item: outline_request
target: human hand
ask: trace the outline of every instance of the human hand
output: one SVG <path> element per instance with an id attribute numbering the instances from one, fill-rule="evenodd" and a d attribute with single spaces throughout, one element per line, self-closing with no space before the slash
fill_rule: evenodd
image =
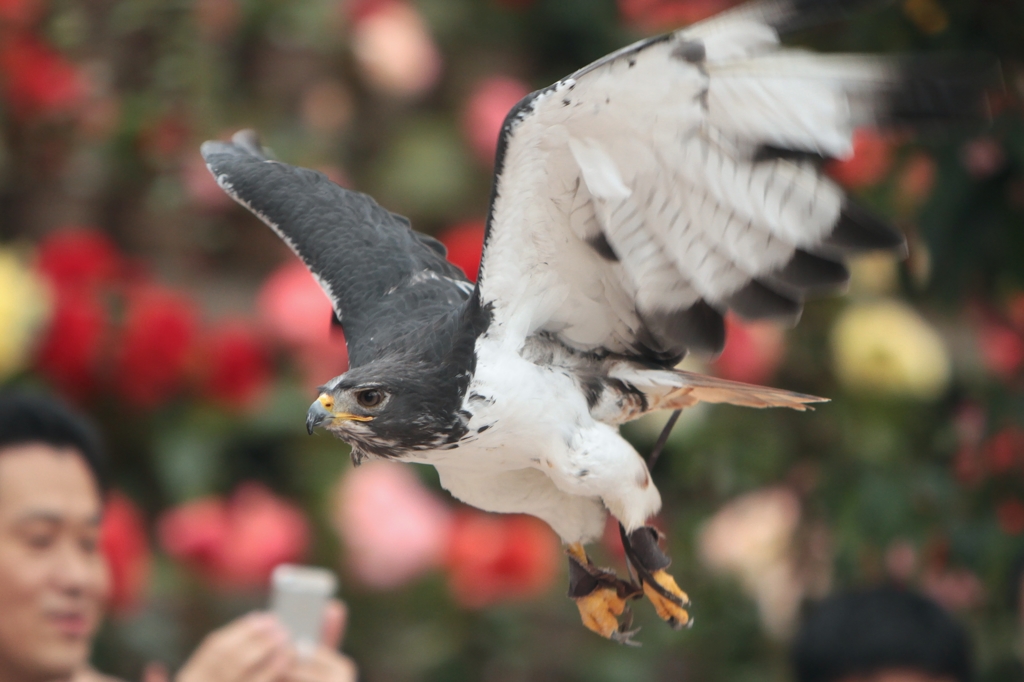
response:
<path id="1" fill-rule="evenodd" d="M 239 618 L 209 634 L 177 674 L 174 682 L 278 682 L 295 663 L 295 655 L 286 631 L 271 614 L 258 612 Z"/>
<path id="2" fill-rule="evenodd" d="M 354 682 L 357 678 L 357 668 L 351 659 L 339 653 L 338 648 L 343 637 L 347 619 L 347 613 L 343 604 L 336 600 L 332 600 L 325 609 L 321 643 L 310 657 L 303 659 L 296 659 L 283 678 L 288 682 Z"/>

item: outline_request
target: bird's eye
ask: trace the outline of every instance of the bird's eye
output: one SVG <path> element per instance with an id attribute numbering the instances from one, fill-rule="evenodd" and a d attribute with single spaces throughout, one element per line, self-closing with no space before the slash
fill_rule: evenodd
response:
<path id="1" fill-rule="evenodd" d="M 385 396 L 384 392 L 379 389 L 366 389 L 356 393 L 356 399 L 360 406 L 367 408 L 371 408 L 380 405 L 383 401 Z"/>

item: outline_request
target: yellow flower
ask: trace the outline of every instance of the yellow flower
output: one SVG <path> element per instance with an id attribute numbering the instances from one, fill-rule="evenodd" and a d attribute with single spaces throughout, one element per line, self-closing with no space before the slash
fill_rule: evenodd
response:
<path id="1" fill-rule="evenodd" d="M 940 335 L 909 306 L 892 299 L 852 305 L 843 312 L 835 324 L 832 335 L 832 347 L 835 369 L 840 381 L 852 390 L 928 399 L 937 397 L 947 386 L 951 375 L 950 358 Z"/>
<path id="2" fill-rule="evenodd" d="M 0 381 L 24 367 L 36 335 L 48 318 L 50 310 L 50 299 L 48 290 L 43 282 L 12 252 L 0 249 Z"/>

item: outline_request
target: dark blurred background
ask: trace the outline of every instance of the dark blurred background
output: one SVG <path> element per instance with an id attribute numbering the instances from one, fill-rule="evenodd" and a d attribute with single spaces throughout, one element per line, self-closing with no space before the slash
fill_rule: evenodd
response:
<path id="1" fill-rule="evenodd" d="M 562 550 L 546 526 L 527 518 L 490 516 L 458 506 L 439 488 L 431 468 L 370 465 L 353 471 L 343 443 L 303 431 L 304 412 L 319 384 L 346 368 L 343 340 L 330 334 L 328 302 L 274 234 L 219 191 L 197 153 L 200 142 L 254 126 L 280 160 L 320 169 L 342 185 L 365 191 L 449 245 L 451 259 L 475 276 L 497 132 L 505 112 L 522 96 L 637 38 L 697 21 L 734 3 L 717 0 L 0 0 L 0 382 L 49 386 L 90 412 L 107 434 L 116 490 L 109 503 L 104 542 L 116 578 L 110 617 L 95 654 L 99 669 L 135 680 L 146 660 L 178 664 L 210 628 L 265 602 L 267 575 L 277 561 L 306 561 L 339 569 L 352 620 L 346 646 L 368 680 L 786 680 L 786 645 L 803 604 L 840 587 L 893 582 L 926 592 L 967 623 L 975 639 L 982 680 L 1023 680 L 1020 584 L 1024 539 L 1024 5 L 1018 0 L 906 0 L 795 36 L 789 42 L 829 51 L 987 53 L 1001 60 L 1005 88 L 991 94 L 992 124 L 914 137 L 903 131 L 858 131 L 854 158 L 831 165 L 833 177 L 908 233 L 910 258 L 867 257 L 856 262 L 849 295 L 811 303 L 795 330 L 731 320 L 727 350 L 716 362 L 686 361 L 689 367 L 832 398 L 811 414 L 703 406 L 683 415 L 654 474 L 666 504 L 657 522 L 667 534 L 676 577 L 694 601 L 695 628 L 673 633 L 638 602 L 641 650 L 612 645 L 583 629 L 566 589 Z M 630 425 L 627 435 L 646 452 L 665 417 Z M 611 533 L 596 555 L 622 570 L 621 550 Z"/>

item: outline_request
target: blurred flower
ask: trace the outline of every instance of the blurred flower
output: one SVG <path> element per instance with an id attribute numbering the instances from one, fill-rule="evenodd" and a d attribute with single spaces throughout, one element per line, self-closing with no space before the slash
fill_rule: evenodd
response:
<path id="1" fill-rule="evenodd" d="M 447 259 L 462 270 L 470 280 L 475 282 L 478 276 L 482 252 L 485 229 L 483 221 L 468 221 L 449 228 L 438 235 L 438 239 L 447 247 Z"/>
<path id="2" fill-rule="evenodd" d="M 885 177 L 892 163 L 892 139 L 872 128 L 860 128 L 854 131 L 852 154 L 844 159 L 831 161 L 826 166 L 827 173 L 841 184 L 850 189 L 859 189 L 875 185 Z"/>
<path id="3" fill-rule="evenodd" d="M 897 193 L 896 200 L 906 209 L 914 209 L 927 199 L 933 188 L 937 172 L 936 162 L 927 152 L 916 152 L 905 161 L 900 169 L 897 181 Z"/>
<path id="4" fill-rule="evenodd" d="M 905 539 L 899 539 L 890 543 L 886 550 L 884 560 L 886 570 L 890 578 L 898 583 L 905 584 L 911 581 L 917 571 L 918 565 L 918 555 L 916 547 L 909 541 Z"/>
<path id="5" fill-rule="evenodd" d="M 769 488 L 745 494 L 731 501 L 719 510 L 701 529 L 698 543 L 701 559 L 710 569 L 738 578 L 745 591 L 758 603 L 759 613 L 767 631 L 776 637 L 784 637 L 791 631 L 796 621 L 800 602 L 808 591 L 822 581 L 821 576 L 802 576 L 795 555 L 795 536 L 801 518 L 800 502 L 795 493 L 785 488 Z M 820 563 L 825 566 L 831 564 L 828 560 Z"/>
<path id="6" fill-rule="evenodd" d="M 91 292 L 101 287 L 114 284 L 122 273 L 122 257 L 112 240 L 103 232 L 92 228 L 72 226 L 50 233 L 39 243 L 35 267 L 48 278 L 57 288 L 83 293 Z"/>
<path id="7" fill-rule="evenodd" d="M 484 79 L 476 85 L 468 100 L 462 117 L 463 131 L 471 147 L 481 161 L 487 165 L 493 164 L 499 135 L 505 118 L 511 108 L 529 93 L 529 88 L 521 81 L 509 77 L 493 76 Z"/>
<path id="8" fill-rule="evenodd" d="M 78 400 L 83 400 L 97 388 L 99 373 L 110 324 L 107 310 L 95 295 L 75 289 L 57 289 L 54 312 L 37 348 L 35 362 L 39 372 L 64 393 Z"/>
<path id="9" fill-rule="evenodd" d="M 383 1 L 358 3 L 364 10 L 355 12 L 352 40 L 352 47 L 357 63 L 370 86 L 386 94 L 401 96 L 411 96 L 423 93 L 432 88 L 439 78 L 442 64 L 441 57 L 422 18 L 414 7 L 401 0 L 385 0 Z"/>
<path id="10" fill-rule="evenodd" d="M 158 164 L 169 164 L 176 163 L 178 155 L 190 144 L 190 130 L 184 116 L 178 112 L 172 112 L 159 117 L 151 122 L 139 133 L 139 144 L 146 157 Z"/>
<path id="11" fill-rule="evenodd" d="M 618 0 L 619 10 L 624 20 L 646 30 L 656 30 L 676 27 L 681 24 L 694 23 L 719 13 L 736 4 L 740 0 Z"/>
<path id="12" fill-rule="evenodd" d="M 447 560 L 449 575 L 449 586 L 455 599 L 466 608 L 480 608 L 504 601 L 526 599 L 540 595 L 549 589 L 555 578 L 560 557 L 558 540 L 547 525 L 535 517 L 522 515 L 494 515 L 467 510 L 456 515 Z"/>
<path id="13" fill-rule="evenodd" d="M 312 275 L 301 261 L 296 258 L 290 260 L 275 270 L 262 285 L 257 297 L 257 308 L 261 323 L 275 341 L 283 344 L 293 351 L 305 377 L 305 385 L 315 388 L 329 378 L 342 374 L 348 367 L 347 347 L 341 330 L 332 324 L 333 312 L 330 301 Z"/>
<path id="14" fill-rule="evenodd" d="M 314 132 L 324 135 L 332 135 L 338 133 L 348 125 L 353 115 L 353 104 L 351 96 L 344 84 L 337 80 L 329 79 L 314 83 L 303 92 L 301 104 L 301 114 L 304 124 Z"/>
<path id="15" fill-rule="evenodd" d="M 197 0 L 194 5 L 195 19 L 200 31 L 204 38 L 215 41 L 223 39 L 230 36 L 236 28 L 241 18 L 241 8 L 238 0 Z"/>
<path id="16" fill-rule="evenodd" d="M 910 307 L 894 299 L 850 305 L 839 317 L 832 332 L 833 361 L 838 378 L 852 391 L 877 392 L 927 399 L 936 398 L 947 386 L 951 373 L 950 360 L 942 339 L 935 330 Z"/>
<path id="17" fill-rule="evenodd" d="M 1009 535 L 1019 535 L 1024 532 L 1024 503 L 1016 499 L 1005 499 L 998 504 L 996 508 L 996 514 L 999 525 L 1003 532 Z"/>
<path id="18" fill-rule="evenodd" d="M 45 11 L 47 3 L 43 0 L 0 0 L 0 28 L 5 26 L 18 29 L 28 28 L 37 22 Z"/>
<path id="19" fill-rule="evenodd" d="M 114 358 L 114 387 L 122 399 L 138 408 L 153 408 L 172 397 L 183 387 L 198 334 L 197 312 L 192 302 L 177 292 L 153 285 L 145 285 L 130 293 L 125 316 Z"/>
<path id="20" fill-rule="evenodd" d="M 5 97 L 15 115 L 20 118 L 30 118 L 35 116 L 68 113 L 77 107 L 87 90 L 83 73 L 59 53 L 33 35 L 22 34 L 5 39 L 0 45 L 0 73 Z"/>
<path id="21" fill-rule="evenodd" d="M 50 300 L 45 284 L 13 253 L 0 248 L 0 381 L 21 369 L 28 361 L 33 344 L 47 320 L 51 310 Z"/>
<path id="22" fill-rule="evenodd" d="M 150 572 L 151 556 L 142 513 L 128 497 L 117 491 L 113 491 L 108 496 L 104 511 L 101 529 L 101 549 L 109 568 L 111 580 L 110 606 L 116 612 L 131 611 L 138 605 L 146 590 Z"/>
<path id="23" fill-rule="evenodd" d="M 203 343 L 200 377 L 201 390 L 204 396 L 229 408 L 244 408 L 250 406 L 266 393 L 271 377 L 271 369 L 268 355 L 259 336 L 250 324 L 242 320 L 229 319 L 218 322 L 216 327 L 206 334 Z"/>
<path id="24" fill-rule="evenodd" d="M 186 193 L 193 204 L 202 209 L 212 211 L 218 211 L 234 206 L 234 201 L 227 193 L 222 190 L 206 166 L 201 154 L 197 151 L 187 155 L 181 168 L 182 180 Z"/>
<path id="25" fill-rule="evenodd" d="M 265 586 L 274 567 L 282 563 L 293 563 L 302 560 L 309 543 L 309 527 L 304 515 L 296 506 L 278 497 L 260 483 L 246 483 L 239 486 L 228 502 L 218 497 L 204 498 L 172 508 L 158 520 L 158 534 L 161 546 L 170 556 L 188 564 L 214 583 L 226 588 L 247 589 Z"/>
<path id="26" fill-rule="evenodd" d="M 941 33 L 948 27 L 949 21 L 948 15 L 940 3 L 935 0 L 903 0 L 903 11 L 912 22 L 923 32 L 930 35 Z"/>
<path id="27" fill-rule="evenodd" d="M 850 292 L 854 294 L 871 295 L 875 296 L 892 292 L 896 289 L 899 281 L 898 263 L 896 258 L 893 254 L 885 252 L 875 252 L 856 256 L 850 260 L 849 264 L 851 276 L 850 285 Z"/>
<path id="28" fill-rule="evenodd" d="M 726 379 L 755 384 L 763 384 L 772 378 L 782 359 L 785 351 L 785 342 L 783 330 L 777 325 L 770 322 L 744 322 L 729 314 L 726 318 L 726 344 L 722 353 L 712 364 L 716 374 Z"/>
<path id="29" fill-rule="evenodd" d="M 990 472 L 994 474 L 1003 474 L 1020 465 L 1024 460 L 1024 430 L 1011 426 L 1001 430 L 988 439 L 983 448 L 984 457 Z"/>
<path id="30" fill-rule="evenodd" d="M 942 570 L 930 569 L 923 574 L 921 584 L 923 592 L 950 611 L 962 611 L 970 609 L 980 604 L 984 596 L 984 589 L 978 576 L 970 570 L 962 568 L 947 568 Z"/>
<path id="31" fill-rule="evenodd" d="M 1024 337 L 1015 329 L 993 316 L 983 315 L 977 324 L 976 339 L 981 358 L 986 368 L 995 376 L 1006 381 L 1014 378 L 1024 363 Z"/>
<path id="32" fill-rule="evenodd" d="M 982 136 L 966 142 L 961 151 L 961 160 L 968 172 L 976 179 L 983 179 L 994 174 L 1004 166 L 1006 159 L 1006 155 L 1001 145 L 994 138 L 987 136 Z"/>
<path id="33" fill-rule="evenodd" d="M 423 486 L 413 472 L 405 465 L 389 462 L 369 462 L 351 471 L 340 480 L 336 489 L 333 513 L 335 526 L 346 547 L 346 559 L 353 573 L 361 583 L 376 589 L 392 589 L 407 583 L 430 569 L 441 565 L 449 540 L 452 524 L 451 513 L 446 506 Z"/>

